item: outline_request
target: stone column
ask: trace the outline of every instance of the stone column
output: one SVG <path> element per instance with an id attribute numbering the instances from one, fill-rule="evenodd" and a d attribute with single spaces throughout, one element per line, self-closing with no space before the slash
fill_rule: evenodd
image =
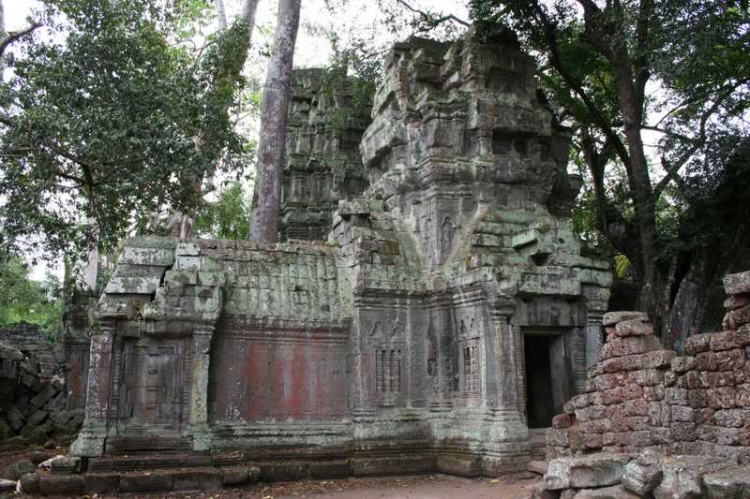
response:
<path id="1" fill-rule="evenodd" d="M 492 326 L 492 331 L 495 337 L 496 355 L 496 369 L 497 391 L 496 408 L 500 410 L 519 410 L 518 377 L 518 372 L 521 367 L 517 362 L 518 355 L 516 345 L 515 331 L 510 321 L 511 317 L 507 310 L 496 308 L 491 312 Z"/>
<path id="2" fill-rule="evenodd" d="M 193 368 L 191 388 L 190 423 L 189 431 L 193 438 L 193 449 L 197 451 L 208 450 L 210 447 L 211 435 L 208 423 L 208 391 L 211 343 L 214 330 L 213 326 L 206 325 L 197 327 L 193 334 L 194 343 Z"/>
<path id="3" fill-rule="evenodd" d="M 113 348 L 116 331 L 116 321 L 112 319 L 102 319 L 99 328 L 95 329 L 91 339 L 88 383 L 84 425 L 76 440 L 71 447 L 70 451 L 73 456 L 97 457 L 103 455 L 107 433 L 107 424 L 110 408 L 113 365 Z"/>
<path id="4" fill-rule="evenodd" d="M 453 384 L 453 378 L 456 368 L 453 364 L 453 353 L 451 349 L 454 334 L 454 328 L 450 297 L 446 295 L 438 300 L 438 306 L 435 311 L 434 325 L 437 341 L 437 366 L 436 377 L 437 389 L 436 396 L 431 405 L 430 410 L 434 412 L 448 411 L 452 408 Z"/>

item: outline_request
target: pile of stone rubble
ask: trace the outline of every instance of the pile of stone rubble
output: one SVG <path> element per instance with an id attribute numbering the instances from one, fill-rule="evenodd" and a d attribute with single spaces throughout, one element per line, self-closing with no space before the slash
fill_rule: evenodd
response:
<path id="1" fill-rule="evenodd" d="M 167 455 L 146 459 L 135 456 L 127 463 L 121 463 L 121 469 L 99 469 L 82 474 L 83 458 L 55 455 L 50 451 L 31 451 L 28 458 L 6 467 L 0 480 L 0 493 L 13 490 L 28 494 L 52 496 L 68 495 L 72 496 L 106 494 L 156 492 L 173 492 L 178 493 L 217 490 L 223 487 L 238 488 L 256 483 L 261 476 L 261 469 L 256 466 L 211 466 L 209 456 L 190 457 Z M 161 464 L 158 470 L 148 465 Z M 204 460 L 204 466 L 193 466 Z"/>
<path id="2" fill-rule="evenodd" d="M 698 498 L 721 499 L 740 499 L 750 497 L 750 465 L 736 465 L 733 460 L 710 456 L 666 456 L 654 450 L 646 450 L 637 455 L 625 454 L 603 453 L 574 457 L 559 458 L 551 461 L 547 473 L 531 496 L 535 499 L 636 499 L 643 498 L 666 499 L 694 499 Z"/>
<path id="3" fill-rule="evenodd" d="M 646 317 L 639 312 L 617 312 L 605 314 L 603 322 L 607 332 L 607 341 L 601 352 L 601 360 L 590 368 L 585 393 L 575 397 L 565 405 L 563 414 L 556 416 L 547 435 L 547 457 L 552 460 L 535 497 L 547 499 L 568 499 L 653 497 L 657 499 L 708 498 L 750 498 L 750 271 L 726 276 L 724 280 L 727 312 L 723 324 L 727 331 L 695 335 L 687 339 L 683 357 L 670 350 L 662 350 Z"/>
<path id="4" fill-rule="evenodd" d="M 43 332 L 28 325 L 23 325 L 12 330 L 3 330 L 0 340 L 0 450 L 17 450 L 32 445 L 42 445 L 50 439 L 74 434 L 83 422 L 83 411 L 69 410 L 71 394 L 65 389 L 63 378 L 55 373 L 55 365 L 51 350 L 47 345 Z"/>

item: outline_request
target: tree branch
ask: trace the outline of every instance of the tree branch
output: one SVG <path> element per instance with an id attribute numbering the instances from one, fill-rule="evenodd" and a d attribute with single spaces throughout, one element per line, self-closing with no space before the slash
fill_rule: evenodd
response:
<path id="1" fill-rule="evenodd" d="M 0 42 L 0 58 L 4 55 L 5 50 L 13 43 L 22 37 L 31 33 L 42 26 L 42 24 L 37 22 L 33 22 L 29 27 L 22 30 L 13 32 L 9 32 Z"/>
<path id="2" fill-rule="evenodd" d="M 452 14 L 437 17 L 412 6 L 403 0 L 396 0 L 397 3 L 400 4 L 412 12 L 418 14 L 426 23 L 437 25 L 447 21 L 452 21 L 467 27 L 471 26 L 469 23 L 459 18 Z"/>

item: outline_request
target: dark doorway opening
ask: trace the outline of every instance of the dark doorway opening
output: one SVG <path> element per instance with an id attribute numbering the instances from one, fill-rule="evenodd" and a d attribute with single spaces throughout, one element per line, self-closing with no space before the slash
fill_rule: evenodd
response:
<path id="1" fill-rule="evenodd" d="M 526 411 L 529 428 L 543 428 L 550 427 L 555 413 L 555 407 L 552 384 L 552 375 L 550 361 L 550 347 L 552 336 L 524 335 L 526 395 Z"/>

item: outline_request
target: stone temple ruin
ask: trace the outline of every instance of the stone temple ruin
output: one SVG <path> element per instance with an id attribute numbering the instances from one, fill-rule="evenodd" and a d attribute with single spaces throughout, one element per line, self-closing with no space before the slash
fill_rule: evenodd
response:
<path id="1" fill-rule="evenodd" d="M 608 262 L 588 253 L 571 229 L 571 205 L 582 180 L 566 172 L 570 133 L 552 123 L 551 115 L 537 100 L 533 64 L 510 35 L 484 41 L 472 32 L 452 45 L 414 38 L 395 46 L 388 57 L 385 77 L 375 96 L 369 126 L 343 94 L 326 95 L 319 72 L 296 72 L 284 184 L 282 242 L 273 246 L 241 241 L 144 238 L 128 241 L 96 312 L 98 322 L 91 340 L 89 387 L 84 427 L 71 450 L 91 472 L 113 472 L 168 463 L 215 469 L 252 462 L 266 479 L 442 470 L 463 475 L 497 475 L 521 471 L 530 457 L 529 428 L 548 427 L 565 402 L 584 389 L 587 366 L 597 360 L 602 340 L 601 318 L 607 307 L 611 277 Z"/>

